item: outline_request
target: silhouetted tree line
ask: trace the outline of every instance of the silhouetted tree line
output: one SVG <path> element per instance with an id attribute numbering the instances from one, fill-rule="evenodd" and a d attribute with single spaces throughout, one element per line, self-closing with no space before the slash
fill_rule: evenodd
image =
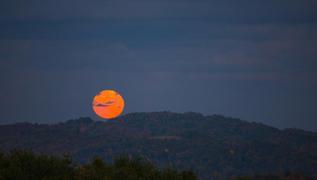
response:
<path id="1" fill-rule="evenodd" d="M 161 167 L 169 165 L 177 169 L 189 169 L 195 172 L 198 177 L 205 180 L 216 179 L 227 179 L 233 176 L 267 172 L 276 174 L 284 171 L 299 172 L 308 176 L 317 177 L 316 165 L 317 159 L 317 133 L 294 129 L 288 129 L 282 130 L 272 127 L 256 123 L 251 123 L 237 119 L 217 115 L 205 116 L 195 113 L 188 113 L 182 114 L 166 112 L 158 112 L 156 113 L 131 113 L 109 122 L 95 121 L 89 118 L 82 118 L 52 125 L 42 124 L 20 123 L 8 125 L 0 125 L 0 148 L 7 152 L 14 148 L 29 149 L 46 154 L 52 154 L 61 155 L 66 152 L 73 152 L 72 157 L 75 162 L 90 162 L 94 155 L 100 157 L 108 162 L 112 162 L 114 157 L 121 154 L 128 154 L 134 157 L 143 157 Z"/>
<path id="2" fill-rule="evenodd" d="M 75 164 L 70 157 L 66 155 L 62 157 L 48 155 L 38 154 L 25 150 L 14 150 L 8 153 L 4 153 L 0 152 L 0 180 L 196 180 L 197 178 L 193 172 L 189 171 L 178 171 L 171 168 L 159 169 L 150 162 L 139 159 L 135 159 L 124 157 L 120 157 L 114 160 L 112 164 L 105 163 L 101 158 L 95 158 L 86 164 Z M 309 177 L 299 173 L 292 173 L 289 172 L 278 175 L 270 174 L 247 176 L 239 176 L 228 178 L 231 180 L 305 180 L 316 179 L 316 177 Z M 219 178 L 223 180 L 227 178 Z"/>
<path id="3" fill-rule="evenodd" d="M 197 179 L 195 174 L 190 171 L 178 171 L 172 168 L 160 169 L 149 162 L 139 159 L 134 159 L 123 157 L 117 158 L 112 164 L 108 164 L 99 158 L 93 159 L 90 163 L 84 164 L 75 164 L 69 156 L 57 157 L 58 156 L 42 155 L 36 154 L 30 151 L 22 150 L 15 150 L 8 153 L 0 153 L 0 180 L 75 180 L 193 180 Z"/>
<path id="4" fill-rule="evenodd" d="M 265 174 L 249 176 L 239 176 L 230 178 L 230 180 L 315 180 L 317 179 L 316 177 L 308 176 L 304 175 L 300 173 L 295 173 L 285 172 L 287 173 L 277 174 Z"/>

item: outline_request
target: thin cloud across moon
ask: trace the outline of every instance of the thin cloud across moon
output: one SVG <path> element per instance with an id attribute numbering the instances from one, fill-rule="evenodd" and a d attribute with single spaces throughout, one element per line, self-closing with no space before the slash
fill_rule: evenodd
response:
<path id="1" fill-rule="evenodd" d="M 117 92 L 113 90 L 103 90 L 94 97 L 92 105 L 93 107 L 94 112 L 100 117 L 106 119 L 112 119 L 117 117 L 123 112 L 124 106 L 125 105 L 124 100 L 121 95 Z"/>

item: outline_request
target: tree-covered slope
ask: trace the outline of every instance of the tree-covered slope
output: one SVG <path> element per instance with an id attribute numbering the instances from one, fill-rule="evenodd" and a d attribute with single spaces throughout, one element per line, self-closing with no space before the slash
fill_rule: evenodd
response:
<path id="1" fill-rule="evenodd" d="M 188 113 L 154 112 L 152 113 L 131 113 L 114 120 L 106 122 L 100 121 L 94 121 L 89 118 L 82 118 L 53 125 L 47 125 L 24 123 L 0 126 L 0 149 L 6 151 L 16 148 L 30 149 L 36 152 L 52 154 L 62 154 L 67 153 L 73 156 L 78 162 L 86 162 L 94 156 L 99 156 L 108 161 L 119 155 L 127 155 L 133 157 L 140 157 L 163 167 L 175 167 L 179 169 L 190 169 L 197 173 L 199 177 L 205 178 L 216 177 L 221 178 L 233 175 L 239 175 L 261 173 L 277 173 L 289 171 L 296 172 L 302 172 L 309 175 L 316 174 L 317 164 L 317 134 L 297 129 L 290 129 L 282 130 L 261 124 L 248 122 L 237 119 L 224 117 L 218 115 L 206 116 L 196 113 Z"/>

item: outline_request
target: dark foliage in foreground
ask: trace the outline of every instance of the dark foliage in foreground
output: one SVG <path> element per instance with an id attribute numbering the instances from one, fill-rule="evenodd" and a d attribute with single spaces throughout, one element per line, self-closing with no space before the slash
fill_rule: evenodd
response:
<path id="1" fill-rule="evenodd" d="M 286 172 L 288 173 L 278 174 L 265 174 L 259 175 L 247 176 L 243 176 L 233 177 L 229 179 L 231 180 L 316 180 L 316 177 L 308 176 L 304 175 L 300 173 L 294 173 Z"/>
<path id="2" fill-rule="evenodd" d="M 99 158 L 94 158 L 91 162 L 82 165 L 74 164 L 68 156 L 59 157 L 46 155 L 38 155 L 28 151 L 13 151 L 7 154 L 1 153 L 0 156 L 0 180 L 15 180 L 19 179 L 28 180 L 57 180 L 61 179 L 74 180 L 145 180 L 195 180 L 196 178 L 195 174 L 190 171 L 184 171 L 180 172 L 174 169 L 169 169 L 171 168 L 161 170 L 150 163 L 139 159 L 121 158 L 116 159 L 113 164 L 108 164 Z"/>
<path id="3" fill-rule="evenodd" d="M 179 170 L 191 169 L 200 179 L 227 179 L 232 176 L 240 176 L 254 174 L 264 174 L 268 173 L 277 174 L 288 172 L 299 172 L 311 176 L 317 176 L 317 133 L 296 129 L 279 129 L 265 125 L 217 115 L 207 116 L 197 113 L 188 113 L 154 112 L 152 113 L 131 113 L 110 121 L 94 121 L 89 118 L 82 118 L 51 125 L 43 124 L 20 123 L 9 125 L 0 125 L 0 148 L 6 152 L 15 149 L 28 149 L 38 153 L 55 155 L 70 154 L 76 162 L 87 163 L 95 156 L 101 157 L 106 162 L 113 162 L 112 156 L 126 155 L 130 157 L 141 157 L 160 167 L 172 167 Z"/>

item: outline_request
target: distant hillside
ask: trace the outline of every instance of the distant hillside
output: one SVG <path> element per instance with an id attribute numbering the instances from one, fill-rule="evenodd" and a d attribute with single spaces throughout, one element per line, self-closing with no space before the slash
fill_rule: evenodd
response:
<path id="1" fill-rule="evenodd" d="M 71 154 L 78 162 L 85 162 L 95 156 L 99 156 L 109 161 L 119 155 L 128 155 L 134 157 L 140 157 L 148 160 L 163 167 L 171 166 L 183 170 L 190 169 L 197 173 L 199 177 L 209 179 L 210 177 L 221 178 L 238 175 L 262 173 L 301 172 L 310 175 L 316 175 L 317 163 L 317 133 L 294 129 L 281 130 L 258 123 L 252 123 L 233 118 L 229 118 L 217 115 L 206 116 L 196 113 L 188 113 L 154 112 L 152 113 L 131 113 L 112 121 L 105 122 L 99 121 L 94 121 L 89 118 L 82 118 L 53 125 L 48 125 L 21 123 L 0 126 L 0 149 L 7 151 L 16 148 L 30 149 L 36 152 L 52 154 Z"/>

